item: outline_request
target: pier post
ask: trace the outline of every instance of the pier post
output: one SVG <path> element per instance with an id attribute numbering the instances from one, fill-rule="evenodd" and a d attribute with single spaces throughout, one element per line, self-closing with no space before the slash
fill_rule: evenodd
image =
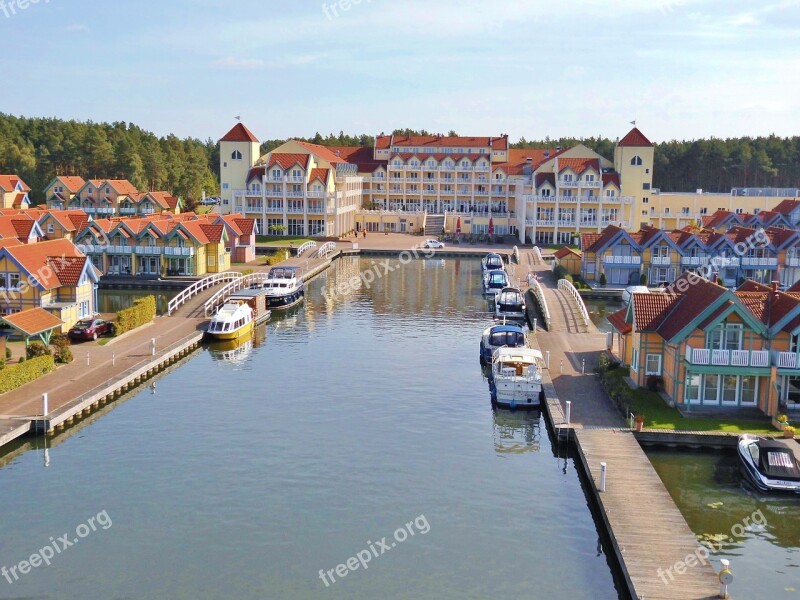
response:
<path id="1" fill-rule="evenodd" d="M 563 359 L 561 359 L 560 364 L 560 374 L 563 375 L 563 367 L 564 369 L 563 363 Z"/>
<path id="2" fill-rule="evenodd" d="M 48 401 L 48 393 L 43 393 L 42 396 L 43 416 L 46 417 L 49 412 Z"/>
<path id="3" fill-rule="evenodd" d="M 550 365 L 550 352 L 548 349 L 545 354 L 546 367 L 549 371 Z"/>
<path id="4" fill-rule="evenodd" d="M 720 587 L 719 598 L 726 599 L 730 598 L 728 591 L 728 586 L 733 582 L 733 574 L 730 569 L 730 561 L 727 559 L 720 559 L 722 568 L 719 574 Z"/>
<path id="5" fill-rule="evenodd" d="M 571 401 L 566 401 L 566 408 L 565 415 L 566 425 L 569 427 L 571 420 Z"/>
<path id="6" fill-rule="evenodd" d="M 533 319 L 533 333 L 536 334 L 537 332 L 537 319 L 535 316 Z"/>
<path id="7" fill-rule="evenodd" d="M 115 354 L 116 353 L 112 352 L 112 366 L 115 366 Z"/>
<path id="8" fill-rule="evenodd" d="M 90 364 L 90 354 L 88 351 L 86 354 L 86 358 L 87 366 L 91 365 Z"/>
<path id="9" fill-rule="evenodd" d="M 582 359 L 582 374 L 585 374 L 585 359 Z"/>
<path id="10" fill-rule="evenodd" d="M 151 355 L 155 356 L 156 352 L 156 338 L 151 338 Z"/>
<path id="11" fill-rule="evenodd" d="M 606 490 L 607 463 L 601 461 L 600 466 L 600 492 L 605 492 Z"/>

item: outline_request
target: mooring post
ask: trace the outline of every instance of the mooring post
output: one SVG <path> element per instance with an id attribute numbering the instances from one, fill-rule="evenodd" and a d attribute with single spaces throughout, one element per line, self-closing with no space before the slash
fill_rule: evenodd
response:
<path id="1" fill-rule="evenodd" d="M 571 417 L 571 401 L 566 401 L 566 409 L 565 416 L 566 424 L 569 428 L 570 425 Z"/>
<path id="2" fill-rule="evenodd" d="M 582 374 L 585 374 L 585 359 L 583 359 L 582 362 Z"/>
<path id="3" fill-rule="evenodd" d="M 600 462 L 600 492 L 606 492 L 606 486 L 607 464 L 604 462 Z"/>
<path id="4" fill-rule="evenodd" d="M 561 359 L 560 364 L 560 374 L 563 375 L 563 370 L 564 366 L 563 363 L 563 359 Z"/>
<path id="5" fill-rule="evenodd" d="M 537 318 L 534 317 L 533 322 L 533 333 L 536 334 L 537 330 Z"/>
<path id="6" fill-rule="evenodd" d="M 86 354 L 86 361 L 88 367 L 90 364 L 90 354 L 88 351 Z"/>
<path id="7" fill-rule="evenodd" d="M 156 352 L 156 338 L 151 338 L 151 355 L 155 356 Z"/>
<path id="8" fill-rule="evenodd" d="M 112 352 L 112 366 L 115 366 L 115 354 L 116 353 Z"/>
<path id="9" fill-rule="evenodd" d="M 549 371 L 550 365 L 550 352 L 548 349 L 545 354 L 546 366 L 546 367 Z"/>
<path id="10" fill-rule="evenodd" d="M 733 574 L 730 569 L 730 561 L 727 559 L 721 559 L 722 568 L 719 574 L 720 588 L 719 597 L 725 599 L 731 598 L 728 592 L 728 587 L 733 581 Z"/>
<path id="11" fill-rule="evenodd" d="M 42 404 L 43 416 L 46 417 L 49 412 L 48 399 L 48 393 L 43 393 L 42 396 Z"/>

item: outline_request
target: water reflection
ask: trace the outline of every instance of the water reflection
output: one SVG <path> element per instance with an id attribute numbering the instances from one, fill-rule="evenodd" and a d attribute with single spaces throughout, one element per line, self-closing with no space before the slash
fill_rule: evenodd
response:
<path id="1" fill-rule="evenodd" d="M 133 305 L 134 301 L 139 298 L 149 295 L 154 295 L 156 299 L 157 313 L 162 314 L 167 313 L 167 306 L 170 300 L 179 293 L 179 290 L 149 289 L 137 289 L 133 290 L 115 289 L 98 289 L 98 302 L 99 306 L 98 311 L 101 313 L 115 313 Z"/>
<path id="2" fill-rule="evenodd" d="M 523 454 L 529 452 L 540 452 L 542 432 L 544 428 L 541 411 L 537 410 L 525 411 L 511 411 L 498 409 L 493 412 L 493 422 L 494 426 L 493 435 L 495 452 L 499 454 Z"/>

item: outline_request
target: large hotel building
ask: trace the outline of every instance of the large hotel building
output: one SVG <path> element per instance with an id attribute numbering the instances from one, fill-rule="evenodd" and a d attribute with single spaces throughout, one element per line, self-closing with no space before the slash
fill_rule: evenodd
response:
<path id="1" fill-rule="evenodd" d="M 747 190 L 724 194 L 685 193 L 663 194 L 653 188 L 654 145 L 635 127 L 616 143 L 613 161 L 582 145 L 564 149 L 512 149 L 507 135 L 492 137 L 377 135 L 374 147 L 328 147 L 292 140 L 261 156 L 259 140 L 240 122 L 222 138 L 220 154 L 222 211 L 240 213 L 259 221 L 259 231 L 294 236 L 340 236 L 359 228 L 374 232 L 424 232 L 431 235 L 446 233 L 487 234 L 491 225 L 496 235 L 515 235 L 520 242 L 553 245 L 577 243 L 583 233 L 601 232 L 609 224 L 632 230 L 650 224 L 669 229 L 699 223 L 703 216 L 719 210 L 758 212 L 775 205 L 775 196 L 749 194 Z M 781 197 L 797 197 L 797 190 L 782 190 Z"/>

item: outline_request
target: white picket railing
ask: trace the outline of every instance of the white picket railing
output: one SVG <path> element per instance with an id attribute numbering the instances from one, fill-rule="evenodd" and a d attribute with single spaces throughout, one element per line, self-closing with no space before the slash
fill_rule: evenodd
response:
<path id="1" fill-rule="evenodd" d="M 521 263 L 520 262 L 520 255 L 518 247 L 515 245 L 512 250 L 512 254 L 517 264 Z"/>
<path id="2" fill-rule="evenodd" d="M 540 309 L 543 315 L 546 327 L 549 330 L 551 326 L 551 317 L 541 284 L 534 278 L 529 278 L 528 282 L 531 290 L 532 290 L 539 304 Z"/>
<path id="3" fill-rule="evenodd" d="M 314 241 L 310 241 L 303 244 L 299 247 L 297 251 L 297 255 L 298 257 L 302 255 L 305 251 L 309 249 L 313 249 L 317 247 L 317 243 Z"/>
<path id="4" fill-rule="evenodd" d="M 201 292 L 211 287 L 227 281 L 231 281 L 244 277 L 240 272 L 225 272 L 215 274 L 198 281 L 183 290 L 168 303 L 168 315 L 170 315 L 187 301 Z"/>
<path id="5" fill-rule="evenodd" d="M 208 317 L 210 312 L 230 297 L 234 292 L 251 287 L 251 286 L 264 283 L 268 277 L 268 273 L 261 272 L 259 273 L 254 273 L 244 276 L 232 281 L 216 292 L 204 305 L 204 314 Z"/>
<path id="6" fill-rule="evenodd" d="M 333 242 L 327 242 L 320 247 L 315 255 L 319 258 L 324 258 L 336 249 L 336 244 Z"/>
<path id="7" fill-rule="evenodd" d="M 570 294 L 576 302 L 578 306 L 585 325 L 589 327 L 590 319 L 584 301 L 577 290 L 571 282 L 566 279 L 562 279 L 558 281 L 558 289 L 566 292 Z"/>
<path id="8" fill-rule="evenodd" d="M 532 250 L 534 256 L 534 260 L 536 264 L 540 264 L 543 262 L 543 258 L 541 252 L 541 251 L 538 246 L 534 246 Z"/>

